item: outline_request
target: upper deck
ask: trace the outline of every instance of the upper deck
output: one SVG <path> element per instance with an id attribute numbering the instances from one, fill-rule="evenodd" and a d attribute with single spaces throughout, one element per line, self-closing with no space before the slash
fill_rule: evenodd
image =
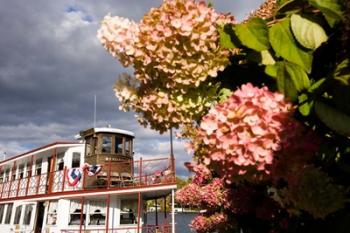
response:
<path id="1" fill-rule="evenodd" d="M 107 128 L 96 128 L 82 132 L 81 136 L 85 139 L 84 143 L 64 142 L 59 142 L 50 144 L 0 162 L 0 202 L 9 202 L 21 199 L 30 199 L 51 198 L 87 195 L 110 192 L 111 193 L 121 192 L 126 193 L 131 193 L 141 189 L 144 190 L 155 191 L 170 185 L 174 186 L 176 182 L 175 175 L 175 162 L 173 157 L 167 157 L 151 159 L 134 159 L 132 149 L 132 140 L 134 136 L 132 132 Z M 96 174 L 90 174 L 86 168 L 88 164 L 101 166 L 101 170 Z M 80 177 L 73 183 L 71 179 L 76 175 Z"/>

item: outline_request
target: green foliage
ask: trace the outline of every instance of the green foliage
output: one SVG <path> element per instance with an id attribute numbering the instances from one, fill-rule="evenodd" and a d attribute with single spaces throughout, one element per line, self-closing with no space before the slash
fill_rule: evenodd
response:
<path id="1" fill-rule="evenodd" d="M 350 116 L 349 116 L 345 114 L 333 107 L 318 100 L 315 104 L 315 111 L 320 120 L 331 129 L 340 134 L 345 136 L 350 137 Z"/>
<path id="2" fill-rule="evenodd" d="M 263 19 L 258 18 L 254 18 L 243 24 L 239 24 L 234 27 L 234 31 L 235 31 L 237 36 L 243 45 L 249 48 L 253 49 L 257 51 L 263 51 L 269 49 L 268 29 L 266 23 Z"/>
<path id="3" fill-rule="evenodd" d="M 306 72 L 311 72 L 312 60 L 312 55 L 310 52 L 306 51 L 298 46 L 294 38 L 290 28 L 290 20 L 291 19 L 287 18 L 273 25 L 269 30 L 269 39 L 272 47 L 278 56 L 280 56 L 290 62 L 300 65 Z"/>
<path id="4" fill-rule="evenodd" d="M 314 50 L 318 48 L 321 44 L 325 42 L 328 38 L 324 30 L 321 26 L 314 22 L 299 15 L 295 14 L 294 13 L 291 17 L 291 28 L 295 37 L 300 44 L 306 48 Z"/>
<path id="5" fill-rule="evenodd" d="M 343 84 L 346 85 L 350 85 L 350 66 L 349 59 L 344 59 L 336 68 L 334 74 L 334 78 L 339 81 Z"/>
<path id="6" fill-rule="evenodd" d="M 228 25 L 222 25 L 218 27 L 218 31 L 220 36 L 220 40 L 219 42 L 221 47 L 229 49 L 237 48 L 236 47 L 232 41 L 231 38 L 230 33 L 227 28 L 230 26 Z"/>
<path id="7" fill-rule="evenodd" d="M 289 97 L 293 100 L 296 100 L 299 92 L 309 88 L 310 84 L 309 78 L 308 77 L 305 71 L 299 66 L 295 64 L 285 61 L 283 62 L 279 62 L 278 66 L 277 75 L 277 82 L 278 90 L 282 93 Z"/>
<path id="8" fill-rule="evenodd" d="M 331 23 L 329 22 L 334 22 L 338 21 L 342 19 L 342 12 L 341 7 L 338 2 L 337 0 L 309 0 L 309 3 L 318 9 L 322 11 L 325 16 L 327 20 L 332 26 L 335 23 Z"/>

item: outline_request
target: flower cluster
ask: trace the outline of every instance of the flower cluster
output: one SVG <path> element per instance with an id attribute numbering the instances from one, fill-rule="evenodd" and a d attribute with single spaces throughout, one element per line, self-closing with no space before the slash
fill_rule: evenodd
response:
<path id="1" fill-rule="evenodd" d="M 212 177 L 210 170 L 203 164 L 185 163 L 185 165 L 189 170 L 190 171 L 194 173 L 194 175 L 192 179 L 192 182 L 198 185 L 202 185 L 208 182 Z"/>
<path id="2" fill-rule="evenodd" d="M 176 192 L 176 201 L 183 204 L 195 206 L 200 206 L 202 201 L 201 188 L 201 187 L 195 184 L 192 183 L 188 185 L 181 189 Z"/>
<path id="3" fill-rule="evenodd" d="M 150 12 L 145 15 L 139 24 L 124 18 L 106 15 L 98 32 L 98 38 L 105 48 L 125 66 L 133 65 L 137 86 L 128 86 L 129 82 L 124 81 L 117 83 L 115 90 L 123 110 L 135 110 L 138 114 L 140 122 L 145 125 L 150 124 L 152 128 L 157 129 L 162 132 L 171 127 L 176 127 L 199 119 L 208 109 L 216 96 L 217 86 L 211 83 L 209 77 L 214 77 L 230 63 L 229 58 L 233 51 L 225 49 L 219 46 L 219 35 L 217 25 L 235 21 L 231 16 L 219 14 L 212 8 L 207 6 L 204 1 L 197 2 L 193 0 L 165 0 L 159 8 L 152 8 Z"/>
<path id="4" fill-rule="evenodd" d="M 198 145 L 203 145 L 207 151 L 205 155 L 204 163 L 208 165 L 212 163 L 220 164 L 221 171 L 228 181 L 232 179 L 232 175 L 236 173 L 244 174 L 251 168 L 268 173 L 266 166 L 272 164 L 274 157 L 274 153 L 289 145 L 296 129 L 298 125 L 292 117 L 293 112 L 291 104 L 284 100 L 283 95 L 270 92 L 266 87 L 258 88 L 248 83 L 237 90 L 224 102 L 211 109 L 207 115 L 203 117 L 202 121 L 198 130 L 198 138 L 194 141 Z"/>
<path id="5" fill-rule="evenodd" d="M 213 229 L 215 229 L 219 228 L 219 225 L 224 223 L 227 222 L 228 217 L 227 216 L 227 215 L 220 213 L 215 213 L 215 214 L 208 216 L 200 215 L 194 218 L 191 223 L 190 226 L 190 227 L 198 233 L 206 233 L 213 232 Z"/>
<path id="6" fill-rule="evenodd" d="M 137 116 L 140 123 L 145 126 L 149 124 L 151 128 L 155 129 L 161 132 L 165 132 L 168 128 L 177 127 L 180 125 L 189 124 L 194 120 L 199 120 L 215 100 L 218 87 L 218 85 L 211 85 L 209 82 L 207 86 L 201 86 L 195 89 L 187 89 L 190 91 L 186 93 L 175 90 L 170 90 L 157 88 L 150 85 L 144 85 L 140 86 L 140 82 L 129 76 L 125 75 L 122 79 L 118 80 L 114 88 L 117 97 L 120 102 L 120 106 L 119 109 L 125 111 L 133 110 L 138 114 Z"/>
<path id="7" fill-rule="evenodd" d="M 133 55 L 135 51 L 135 44 L 138 40 L 138 36 L 139 28 L 138 24 L 128 19 L 117 16 L 113 17 L 109 14 L 104 17 L 104 18 L 98 31 L 97 37 L 104 46 L 108 52 L 118 59 L 124 66 L 128 66 L 134 62 Z"/>
<path id="8" fill-rule="evenodd" d="M 216 208 L 222 206 L 224 206 L 227 199 L 227 191 L 224 185 L 223 180 L 218 178 L 214 178 L 209 184 L 202 186 L 192 183 L 186 186 L 180 190 L 176 192 L 176 200 L 180 203 L 188 205 L 197 206 L 203 206 L 211 208 Z"/>
<path id="9" fill-rule="evenodd" d="M 258 9 L 251 12 L 248 18 L 252 18 L 257 17 L 264 19 L 266 19 L 270 18 L 274 16 L 276 9 L 277 11 L 278 5 L 277 0 L 266 0 Z"/>

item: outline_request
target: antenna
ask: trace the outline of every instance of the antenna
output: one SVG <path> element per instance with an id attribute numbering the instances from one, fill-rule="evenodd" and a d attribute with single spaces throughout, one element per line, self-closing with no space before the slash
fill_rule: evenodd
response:
<path id="1" fill-rule="evenodd" d="M 174 156 L 173 151 L 173 135 L 172 128 L 170 128 L 170 155 L 173 157 Z"/>
<path id="2" fill-rule="evenodd" d="M 94 116 L 93 123 L 94 129 L 96 126 L 96 112 L 97 98 L 95 93 L 94 95 Z"/>

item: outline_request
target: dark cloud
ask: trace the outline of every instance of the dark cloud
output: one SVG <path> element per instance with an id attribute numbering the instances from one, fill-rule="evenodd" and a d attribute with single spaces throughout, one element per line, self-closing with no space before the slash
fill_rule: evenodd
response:
<path id="1" fill-rule="evenodd" d="M 99 21 L 108 13 L 131 18 L 137 22 L 150 8 L 160 5 L 160 0 L 141 0 L 70 1 L 66 0 L 56 1 L 37 0 L 24 2 L 17 0 L 6 1 L 1 0 L 0 15 L 0 131 L 0 151 L 6 151 L 9 157 L 16 154 L 53 141 L 66 139 L 72 140 L 74 135 L 81 130 L 92 126 L 94 94 L 98 95 L 97 116 L 99 126 L 110 124 L 115 127 L 131 130 L 136 133 L 136 141 L 135 148 L 137 156 L 165 156 L 169 155 L 168 135 L 160 135 L 148 129 L 144 129 L 138 125 L 132 113 L 125 113 L 118 111 L 118 104 L 112 89 L 117 76 L 126 70 L 102 48 L 96 37 L 96 32 L 99 26 Z M 263 1 L 261 0 L 241 1 L 213 0 L 214 5 L 220 11 L 233 12 L 240 19 Z M 187 174 L 181 164 L 191 158 L 184 150 L 182 142 L 175 142 L 175 151 L 179 164 L 179 174 Z"/>

